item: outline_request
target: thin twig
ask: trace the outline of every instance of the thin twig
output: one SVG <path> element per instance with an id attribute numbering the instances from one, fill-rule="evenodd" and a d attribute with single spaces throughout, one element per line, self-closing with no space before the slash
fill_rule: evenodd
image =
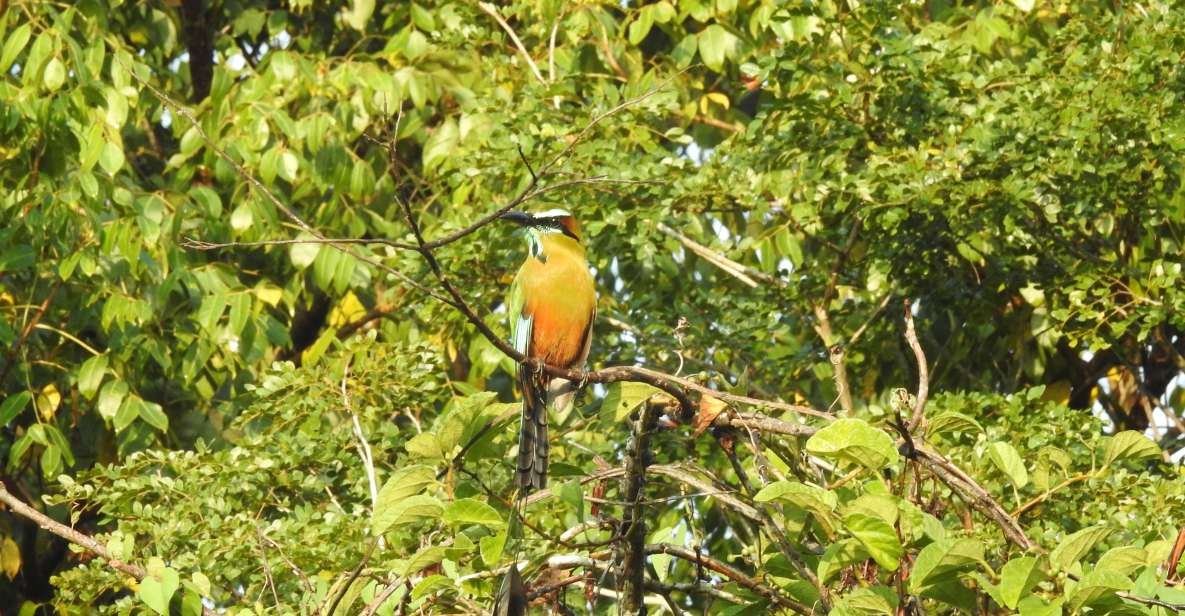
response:
<path id="1" fill-rule="evenodd" d="M 918 368 L 918 386 L 913 411 L 913 415 L 909 423 L 909 430 L 914 433 L 924 420 L 924 408 L 927 400 L 929 384 L 929 376 L 926 358 L 917 336 L 912 313 L 910 300 L 907 298 L 904 302 L 904 318 L 906 326 L 905 336 L 914 354 Z"/>
<path id="2" fill-rule="evenodd" d="M 677 240 L 689 250 L 698 255 L 728 274 L 750 287 L 755 288 L 759 286 L 758 280 L 762 283 L 780 287 L 786 286 L 786 282 L 737 262 L 691 239 L 663 223 L 659 222 L 656 228 L 661 232 Z"/>
<path id="3" fill-rule="evenodd" d="M 1066 479 L 1051 489 L 1026 502 L 1011 513 L 1012 517 L 1018 519 L 1029 510 L 1045 501 L 1055 493 L 1072 484 L 1087 480 L 1093 477 L 1094 473 L 1083 473 Z"/>
<path id="4" fill-rule="evenodd" d="M 357 440 L 356 445 L 366 474 L 372 505 L 372 512 L 377 509 L 378 489 L 372 451 L 365 436 L 359 419 L 353 408 L 347 389 L 347 384 L 349 376 L 349 363 L 347 362 L 343 372 L 340 387 L 343 406 L 351 418 L 353 434 Z M 379 549 L 385 549 L 385 543 L 381 534 L 377 539 Z"/>
<path id="5" fill-rule="evenodd" d="M 308 577 L 293 561 L 286 556 L 281 546 L 264 532 L 262 528 L 259 528 L 260 537 L 274 549 L 280 557 L 298 577 L 301 581 L 306 591 L 311 594 L 315 592 L 315 589 Z"/>
<path id="6" fill-rule="evenodd" d="M 520 39 L 512 28 L 499 13 L 497 7 L 485 2 L 478 2 L 479 9 L 492 17 L 508 34 L 517 48 L 528 64 L 532 72 L 539 82 L 544 85 L 547 83 L 535 62 L 528 52 Z"/>
<path id="7" fill-rule="evenodd" d="M 691 562 L 725 576 L 739 585 L 761 595 L 779 606 L 790 609 L 805 616 L 815 613 L 810 607 L 783 595 L 778 591 L 729 565 L 709 557 L 700 552 L 669 544 L 649 544 L 644 547 L 647 554 L 664 554 L 676 557 Z"/>
<path id="8" fill-rule="evenodd" d="M 39 306 L 31 320 L 26 323 L 17 339 L 7 350 L 7 360 L 3 368 L 0 372 L 0 386 L 4 382 L 10 371 L 17 364 L 16 359 L 17 353 L 28 337 L 32 330 L 37 326 L 49 307 L 61 285 L 61 280 L 55 282 L 50 291 Z"/>
<path id="9" fill-rule="evenodd" d="M 851 347 L 860 339 L 867 329 L 879 316 L 890 302 L 892 296 L 891 292 L 885 295 L 876 308 L 873 313 L 851 336 L 846 342 L 846 346 Z"/>
<path id="10" fill-rule="evenodd" d="M 347 578 L 340 592 L 336 593 L 326 609 L 322 613 L 326 616 L 332 616 L 340 602 L 348 592 L 350 588 L 360 575 L 365 566 L 368 562 L 378 542 L 371 542 L 363 556 Z"/>
<path id="11" fill-rule="evenodd" d="M 315 244 L 353 244 L 370 245 L 374 244 L 390 246 L 402 250 L 416 250 L 412 245 L 380 238 L 339 238 L 321 237 L 244 241 L 218 243 L 206 241 L 198 238 L 186 237 L 180 240 L 179 245 L 183 248 L 204 251 L 227 248 L 263 247 L 292 245 Z"/>
<path id="12" fill-rule="evenodd" d="M 580 144 L 592 129 L 605 119 L 650 97 L 671 83 L 673 79 L 689 69 L 685 69 L 640 95 L 626 100 L 605 111 L 593 116 L 575 136 L 571 138 L 563 149 L 536 170 L 536 177 L 541 180 L 548 177 L 554 167 Z M 511 201 L 467 226 L 444 237 L 425 242 L 425 249 L 435 249 L 465 237 L 496 220 L 503 214 L 531 198 L 558 185 L 588 183 L 594 178 L 586 178 L 582 180 L 573 180 L 549 185 L 537 190 L 537 182 L 531 182 Z M 639 181 L 615 180 L 619 183 L 653 183 L 653 181 Z M 597 181 L 604 181 L 603 177 Z"/>
<path id="13" fill-rule="evenodd" d="M 404 579 L 401 575 L 392 582 L 369 604 L 365 608 L 360 614 L 360 616 L 372 616 L 384 602 L 392 596 L 403 584 Z"/>

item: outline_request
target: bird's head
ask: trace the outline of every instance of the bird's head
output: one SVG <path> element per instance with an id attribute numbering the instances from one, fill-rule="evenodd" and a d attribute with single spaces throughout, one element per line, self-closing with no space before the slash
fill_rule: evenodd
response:
<path id="1" fill-rule="evenodd" d="M 545 234 L 552 233 L 561 234 L 571 238 L 577 242 L 582 242 L 581 230 L 578 222 L 572 214 L 562 209 L 552 209 L 534 214 L 518 211 L 510 211 L 501 215 L 502 219 L 509 221 L 525 229 L 532 238 L 537 238 Z"/>

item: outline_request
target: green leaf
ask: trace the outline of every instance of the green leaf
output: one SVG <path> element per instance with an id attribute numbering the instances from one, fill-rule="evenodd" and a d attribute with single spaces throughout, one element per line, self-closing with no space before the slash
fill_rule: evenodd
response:
<path id="1" fill-rule="evenodd" d="M 1012 559 L 1002 567 L 1000 575 L 1000 594 L 1003 602 L 1009 609 L 1016 609 L 1022 600 L 1034 586 L 1044 580 L 1046 576 L 1037 558 L 1025 556 Z"/>
<path id="2" fill-rule="evenodd" d="M 927 427 L 927 434 L 931 436 L 942 434 L 969 431 L 974 431 L 980 433 L 984 432 L 982 426 L 974 419 L 966 415 L 956 412 L 947 410 L 940 413 L 931 418 L 928 418 Z"/>
<path id="3" fill-rule="evenodd" d="M 455 120 L 449 118 L 434 129 L 425 143 L 422 155 L 423 166 L 426 171 L 434 168 L 451 155 L 458 144 L 459 138 L 458 126 Z"/>
<path id="4" fill-rule="evenodd" d="M 1162 451 L 1158 445 L 1139 432 L 1129 430 L 1121 432 L 1109 438 L 1105 450 L 1103 467 L 1109 466 L 1118 461 L 1135 460 L 1162 456 Z"/>
<path id="5" fill-rule="evenodd" d="M 435 483 L 435 471 L 430 467 L 423 465 L 402 466 L 394 471 L 383 484 L 377 496 L 377 504 L 382 505 L 386 502 L 388 506 L 411 496 L 423 493 L 430 486 Z"/>
<path id="6" fill-rule="evenodd" d="M 726 55 L 730 54 L 737 39 L 720 24 L 713 23 L 698 34 L 698 46 L 701 58 L 706 66 L 714 71 L 721 72 Z"/>
<path id="7" fill-rule="evenodd" d="M 108 89 L 105 95 L 106 108 L 105 119 L 108 125 L 117 129 L 121 128 L 126 122 L 128 111 L 127 99 L 120 93 L 112 89 Z"/>
<path id="8" fill-rule="evenodd" d="M 483 561 L 487 567 L 495 567 L 498 563 L 504 549 L 508 534 L 508 529 L 504 529 L 495 535 L 481 537 L 479 541 L 480 552 Z"/>
<path id="9" fill-rule="evenodd" d="M 1145 565 L 1152 564 L 1157 561 L 1150 563 L 1149 554 L 1144 548 L 1133 546 L 1119 546 L 1108 550 L 1097 562 L 1094 569 L 1111 571 L 1123 576 L 1129 576 Z"/>
<path id="10" fill-rule="evenodd" d="M 873 586 L 875 587 L 858 588 L 838 597 L 835 602 L 832 614 L 852 616 L 894 616 L 897 612 L 898 598 L 892 589 L 884 586 Z"/>
<path id="11" fill-rule="evenodd" d="M 114 175 L 120 171 L 124 164 L 124 152 L 118 144 L 108 141 L 103 145 L 99 160 L 100 165 L 109 175 Z"/>
<path id="12" fill-rule="evenodd" d="M 837 498 L 834 492 L 812 485 L 790 480 L 783 480 L 768 484 L 753 497 L 756 502 L 768 502 L 774 500 L 784 501 L 800 509 L 812 514 L 828 536 L 834 535 L 834 523 L 831 515 L 837 505 Z"/>
<path id="13" fill-rule="evenodd" d="M 252 295 L 248 292 L 241 292 L 230 296 L 229 300 L 230 308 L 227 326 L 227 331 L 236 336 L 241 335 L 249 317 L 252 304 Z"/>
<path id="14" fill-rule="evenodd" d="M 321 248 L 321 244 L 310 242 L 308 243 L 294 243 L 289 248 L 289 257 L 295 267 L 302 270 L 313 264 Z M 301 239 L 306 240 L 315 239 L 310 234 L 304 233 L 300 233 L 295 239 Z"/>
<path id="15" fill-rule="evenodd" d="M 65 458 L 68 465 L 73 466 L 75 462 L 69 443 L 65 437 L 57 427 L 51 423 L 44 424 L 46 438 Z"/>
<path id="16" fill-rule="evenodd" d="M 413 30 L 408 35 L 407 41 L 404 50 L 405 57 L 413 61 L 426 53 L 430 46 L 428 40 L 422 33 L 417 30 Z"/>
<path id="17" fill-rule="evenodd" d="M 162 432 L 168 432 L 168 418 L 160 404 L 146 401 L 143 401 L 139 411 L 139 417 L 147 423 Z"/>
<path id="18" fill-rule="evenodd" d="M 353 0 L 349 9 L 344 10 L 342 14 L 343 21 L 352 28 L 359 31 L 364 31 L 367 23 L 373 14 L 375 7 L 375 0 Z"/>
<path id="19" fill-rule="evenodd" d="M 1009 479 L 1016 488 L 1023 488 L 1028 484 L 1029 478 L 1028 473 L 1020 456 L 1016 449 L 1006 442 L 995 442 L 988 447 L 987 452 L 990 459 Z"/>
<path id="20" fill-rule="evenodd" d="M 147 569 L 148 576 L 141 580 L 137 594 L 146 605 L 154 611 L 163 616 L 169 616 L 169 602 L 179 586 L 179 576 L 176 571 L 165 566 L 161 559 L 154 557 L 149 562 Z"/>
<path id="21" fill-rule="evenodd" d="M 61 87 L 65 81 L 66 77 L 66 71 L 65 66 L 59 58 L 54 57 L 47 63 L 43 76 L 43 82 L 47 89 L 51 91 L 55 91 Z"/>
<path id="22" fill-rule="evenodd" d="M 651 11 L 646 9 L 650 7 L 643 7 L 638 16 L 629 26 L 628 31 L 628 39 L 631 44 L 638 45 L 646 36 L 651 30 L 653 23 L 653 16 Z"/>
<path id="23" fill-rule="evenodd" d="M 443 518 L 446 523 L 456 526 L 471 524 L 477 524 L 491 528 L 501 528 L 505 523 L 496 510 L 488 504 L 479 500 L 471 498 L 463 498 L 448 504 L 444 510 Z"/>
<path id="24" fill-rule="evenodd" d="M 945 540 L 933 542 L 921 550 L 916 557 L 914 565 L 909 577 L 910 591 L 919 594 L 935 585 L 952 580 L 958 573 L 974 568 L 976 564 L 984 560 L 984 548 L 981 542 L 970 539 L 959 539 L 952 541 Z"/>
<path id="25" fill-rule="evenodd" d="M 20 244 L 9 248 L 0 253 L 0 273 L 8 271 L 16 271 L 29 268 L 34 265 L 36 259 L 36 255 L 32 247 L 26 244 Z"/>
<path id="26" fill-rule="evenodd" d="M 435 474 L 431 467 L 420 465 L 413 465 L 398 469 L 387 479 L 377 495 L 375 510 L 372 514 L 372 523 L 377 533 L 381 533 L 391 526 L 405 521 L 400 516 L 407 514 L 407 520 L 412 520 L 420 509 L 414 509 L 409 512 L 405 510 L 406 504 L 415 498 L 420 498 L 427 487 L 435 482 Z M 438 513 L 444 509 L 437 500 L 428 497 L 423 497 L 429 500 L 419 500 L 417 507 L 421 506 L 430 508 L 434 505 Z"/>
<path id="27" fill-rule="evenodd" d="M 446 555 L 445 548 L 438 546 L 427 546 L 419 550 L 399 568 L 396 570 L 406 578 L 425 569 L 441 562 Z"/>
<path id="28" fill-rule="evenodd" d="M 389 499 L 383 499 L 381 494 L 372 517 L 372 528 L 376 534 L 381 534 L 392 528 L 415 522 L 419 520 L 439 517 L 443 511 L 443 505 L 436 499 L 430 496 L 420 494 L 393 502 Z"/>
<path id="29" fill-rule="evenodd" d="M 1072 613 L 1083 607 L 1114 596 L 1116 592 L 1129 590 L 1132 586 L 1132 582 L 1126 577 L 1115 572 L 1106 570 L 1095 570 L 1081 577 L 1067 601 L 1067 605 Z"/>
<path id="30" fill-rule="evenodd" d="M 129 389 L 126 383 L 120 380 L 113 380 L 104 385 L 99 394 L 97 408 L 101 417 L 108 421 L 114 420 Z"/>
<path id="31" fill-rule="evenodd" d="M 432 11 L 428 10 L 416 3 L 412 3 L 410 7 L 410 14 L 416 27 L 426 32 L 432 32 L 436 30 L 436 22 L 434 17 Z"/>
<path id="32" fill-rule="evenodd" d="M 299 166 L 299 162 L 296 156 L 289 150 L 285 149 L 279 156 L 278 165 L 278 175 L 283 179 L 289 182 L 295 182 Z"/>
<path id="33" fill-rule="evenodd" d="M 873 427 L 861 419 L 844 418 L 835 421 L 815 433 L 806 443 L 806 448 L 809 453 L 825 458 L 843 460 L 877 470 L 897 462 L 898 454 L 892 438 L 884 432 Z"/>
<path id="34" fill-rule="evenodd" d="M 79 370 L 78 377 L 78 385 L 80 393 L 87 398 L 92 398 L 97 391 L 107 370 L 108 362 L 108 358 L 106 354 L 93 356 L 83 363 Z"/>
<path id="35" fill-rule="evenodd" d="M 845 515 L 844 526 L 864 547 L 874 560 L 883 568 L 890 571 L 896 570 L 904 551 L 897 537 L 895 529 L 880 518 L 860 513 Z"/>
<path id="36" fill-rule="evenodd" d="M 820 559 L 817 568 L 817 576 L 821 582 L 825 583 L 841 572 L 846 567 L 867 560 L 871 555 L 861 542 L 855 539 L 843 539 L 829 545 Z"/>
<path id="37" fill-rule="evenodd" d="M 31 29 L 29 23 L 23 23 L 18 27 L 12 31 L 5 41 L 2 51 L 0 51 L 0 74 L 7 74 L 11 66 L 28 41 L 31 35 Z"/>
<path id="38" fill-rule="evenodd" d="M 600 415 L 604 420 L 614 423 L 619 423 L 623 421 L 640 405 L 652 395 L 661 391 L 647 383 L 629 382 L 617 382 L 609 385 L 605 397 L 602 402 Z"/>
<path id="39" fill-rule="evenodd" d="M 144 405 L 142 400 L 136 394 L 131 394 L 124 397 L 123 401 L 115 415 L 113 421 L 116 432 L 121 432 L 140 416 L 140 412 Z"/>
<path id="40" fill-rule="evenodd" d="M 195 590 L 203 597 L 209 596 L 211 592 L 211 585 L 210 581 L 206 575 L 199 571 L 194 571 L 191 576 L 191 582 Z"/>
<path id="41" fill-rule="evenodd" d="M 278 173 L 278 169 L 280 164 L 280 151 L 279 146 L 274 146 L 261 156 L 259 164 L 259 177 L 264 183 L 269 185 L 273 184 Z"/>
<path id="42" fill-rule="evenodd" d="M 0 427 L 4 427 L 22 412 L 32 399 L 33 395 L 28 391 L 22 391 L 5 398 L 2 404 L 0 402 Z"/>
<path id="43" fill-rule="evenodd" d="M 1035 595 L 1029 595 L 1023 599 L 1018 604 L 1019 612 L 1021 616 L 1061 616 L 1062 612 L 1061 607 L 1065 600 L 1065 597 L 1058 597 L 1051 602 L 1047 604 L 1039 597 Z"/>
<path id="44" fill-rule="evenodd" d="M 1108 526 L 1099 525 L 1080 530 L 1067 536 L 1059 542 L 1049 555 L 1050 564 L 1058 570 L 1066 571 L 1097 544 L 1111 534 L 1112 530 Z"/>
<path id="45" fill-rule="evenodd" d="M 54 48 L 54 35 L 51 31 L 47 30 L 40 33 L 34 42 L 21 68 L 22 82 L 27 85 L 33 85 L 40 78 L 44 65 Z"/>
<path id="46" fill-rule="evenodd" d="M 426 577 L 415 585 L 410 595 L 412 600 L 415 601 L 423 597 L 431 595 L 442 590 L 455 587 L 455 582 L 446 576 L 440 575 L 432 575 Z"/>

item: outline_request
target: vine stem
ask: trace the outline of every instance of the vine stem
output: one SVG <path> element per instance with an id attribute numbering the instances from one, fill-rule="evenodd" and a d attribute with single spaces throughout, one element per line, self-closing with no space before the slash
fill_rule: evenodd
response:
<path id="1" fill-rule="evenodd" d="M 1017 519 L 1029 510 L 1043 502 L 1055 493 L 1068 486 L 1088 479 L 1094 476 L 1093 473 L 1084 473 L 1068 478 L 1050 490 L 1038 496 L 1023 504 L 1010 514 L 1012 517 Z"/>

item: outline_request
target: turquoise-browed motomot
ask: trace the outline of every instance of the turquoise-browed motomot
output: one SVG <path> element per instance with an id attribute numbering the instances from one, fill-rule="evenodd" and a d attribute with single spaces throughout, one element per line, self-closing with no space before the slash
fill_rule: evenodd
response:
<path id="1" fill-rule="evenodd" d="M 508 299 L 511 339 L 515 349 L 548 365 L 573 369 L 582 369 L 588 356 L 596 307 L 596 292 L 586 257 L 579 225 L 572 215 L 562 210 L 551 210 L 534 215 L 518 212 L 505 213 L 502 217 L 525 228 L 529 244 L 529 254 L 516 275 Z M 518 377 L 523 397 L 517 463 L 517 484 L 522 494 L 546 487 L 549 446 L 547 432 L 548 409 L 563 411 L 571 405 L 578 386 L 564 379 L 555 378 L 526 366 L 519 366 Z"/>

